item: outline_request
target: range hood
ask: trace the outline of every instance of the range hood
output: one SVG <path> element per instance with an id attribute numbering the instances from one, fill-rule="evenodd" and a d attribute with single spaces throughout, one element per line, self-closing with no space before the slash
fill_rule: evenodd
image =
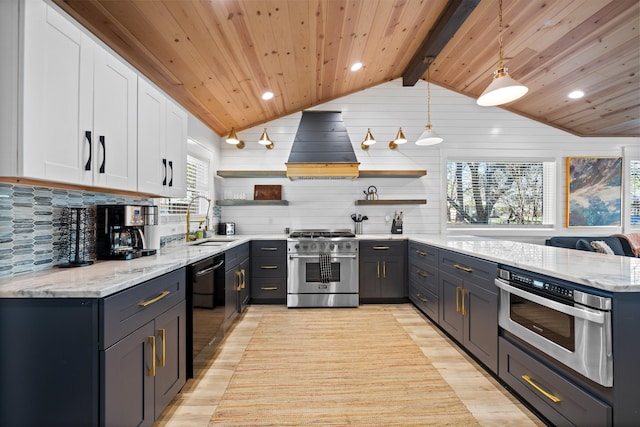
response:
<path id="1" fill-rule="evenodd" d="M 343 120 L 341 112 L 329 111 L 304 111 L 295 137 L 286 167 L 286 175 L 290 180 L 309 179 L 356 179 L 359 175 L 359 165 Z"/>

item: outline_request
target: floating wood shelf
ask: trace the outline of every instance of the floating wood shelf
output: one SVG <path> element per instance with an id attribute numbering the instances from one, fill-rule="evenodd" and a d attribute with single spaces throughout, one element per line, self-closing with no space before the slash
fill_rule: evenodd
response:
<path id="1" fill-rule="evenodd" d="M 263 206 L 270 205 L 285 206 L 290 204 L 287 200 L 238 200 L 232 199 L 234 200 L 216 200 L 216 205 L 219 206 Z"/>
<path id="2" fill-rule="evenodd" d="M 354 205 L 389 205 L 410 204 L 427 204 L 427 199 L 386 199 L 384 200 L 356 200 Z"/>
<path id="3" fill-rule="evenodd" d="M 221 170 L 217 171 L 217 176 L 224 178 L 286 178 L 286 171 L 272 170 Z M 359 178 L 416 178 L 424 176 L 427 174 L 427 170 L 359 170 Z"/>

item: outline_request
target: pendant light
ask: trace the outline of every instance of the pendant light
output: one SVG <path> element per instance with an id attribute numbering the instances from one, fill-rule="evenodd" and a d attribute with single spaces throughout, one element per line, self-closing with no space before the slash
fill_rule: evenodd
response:
<path id="1" fill-rule="evenodd" d="M 376 143 L 376 141 L 370 130 L 369 128 L 365 137 L 361 144 L 361 148 L 364 150 L 368 150 L 370 145 L 372 145 Z"/>
<path id="2" fill-rule="evenodd" d="M 507 68 L 503 66 L 502 31 L 502 0 L 499 0 L 499 61 L 498 68 L 494 73 L 493 80 L 477 100 L 477 104 L 481 106 L 494 106 L 504 104 L 519 99 L 527 93 L 528 88 L 515 80 L 509 76 Z"/>
<path id="3" fill-rule="evenodd" d="M 389 143 L 389 147 L 391 150 L 395 150 L 398 146 L 407 142 L 407 140 L 401 128 L 399 128 L 399 129 L 396 136 L 394 140 Z"/>
<path id="4" fill-rule="evenodd" d="M 263 145 L 268 149 L 270 150 L 274 148 L 274 144 L 270 139 L 267 133 L 267 128 L 264 128 L 264 130 L 258 142 Z"/>
<path id="5" fill-rule="evenodd" d="M 239 140 L 237 136 L 234 128 L 232 128 L 229 134 L 226 139 L 227 144 L 228 143 L 236 146 L 236 148 L 240 149 L 244 148 L 244 142 Z"/>
<path id="6" fill-rule="evenodd" d="M 425 125 L 425 130 L 418 139 L 415 144 L 421 146 L 425 146 L 439 144 L 444 140 L 436 132 L 432 130 L 430 119 L 430 66 L 427 70 L 428 76 L 427 75 L 428 111 L 428 119 L 426 127 Z"/>

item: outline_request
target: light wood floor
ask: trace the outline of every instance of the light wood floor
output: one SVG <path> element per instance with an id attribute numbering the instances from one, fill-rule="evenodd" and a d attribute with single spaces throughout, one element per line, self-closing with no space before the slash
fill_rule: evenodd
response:
<path id="1" fill-rule="evenodd" d="M 464 404 L 482 426 L 545 426 L 542 422 L 533 415 L 469 357 L 436 328 L 416 309 L 410 304 L 398 305 L 361 305 L 358 310 L 367 311 L 385 311 L 393 314 L 399 323 L 427 357 Z M 184 427 L 207 426 L 249 342 L 253 336 L 263 314 L 273 312 L 286 313 L 288 309 L 283 306 L 253 305 L 248 308 L 229 335 L 225 339 L 222 346 L 210 360 L 206 369 L 202 369 L 195 378 L 189 381 L 156 423 L 156 427 Z M 375 326 L 372 325 L 371 333 L 375 333 Z"/>

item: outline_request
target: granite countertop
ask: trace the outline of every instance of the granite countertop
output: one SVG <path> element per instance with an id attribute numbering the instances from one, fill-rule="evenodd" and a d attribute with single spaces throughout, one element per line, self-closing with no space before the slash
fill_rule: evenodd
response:
<path id="1" fill-rule="evenodd" d="M 91 266 L 65 269 L 55 268 L 34 273 L 0 279 L 0 298 L 101 298 L 201 260 L 252 240 L 285 240 L 286 235 L 273 235 L 237 236 L 216 236 L 216 240 L 223 240 L 223 244 L 219 246 L 188 244 L 177 245 L 161 249 L 157 255 L 126 261 L 97 261 Z M 464 236 L 371 234 L 358 236 L 360 240 L 375 239 L 409 239 L 414 241 L 559 278 L 603 290 L 614 292 L 640 292 L 640 259 L 602 254 L 509 241 Z"/>

